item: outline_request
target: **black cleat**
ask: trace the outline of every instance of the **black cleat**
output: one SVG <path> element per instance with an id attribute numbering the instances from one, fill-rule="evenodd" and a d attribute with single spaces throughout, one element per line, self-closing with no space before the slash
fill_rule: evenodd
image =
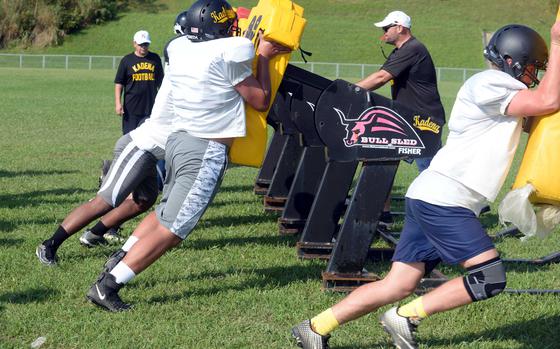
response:
<path id="1" fill-rule="evenodd" d="M 79 241 L 82 245 L 90 248 L 95 246 L 104 245 L 108 243 L 106 239 L 102 236 L 96 235 L 89 230 L 89 229 L 84 231 L 84 233 L 80 236 Z"/>
<path id="2" fill-rule="evenodd" d="M 47 245 L 43 242 L 36 249 L 36 255 L 41 263 L 48 266 L 56 266 L 57 264 L 56 250 L 51 246 Z"/>
<path id="3" fill-rule="evenodd" d="M 114 276 L 107 272 L 103 272 L 98 279 L 87 292 L 86 297 L 89 301 L 106 310 L 112 312 L 120 312 L 129 310 L 133 307 L 129 304 L 124 303 L 118 294 L 118 292 L 123 285 L 116 282 Z"/>
<path id="4" fill-rule="evenodd" d="M 115 228 L 110 228 L 103 236 L 104 239 L 108 242 L 112 244 L 121 244 L 125 242 L 125 239 L 120 235 L 121 227 L 113 227 Z"/>
<path id="5" fill-rule="evenodd" d="M 110 255 L 108 259 L 105 263 L 104 266 L 104 271 L 106 272 L 110 272 L 126 255 L 128 253 L 121 249 L 119 249 Z"/>
<path id="6" fill-rule="evenodd" d="M 296 340 L 298 346 L 304 349 L 329 349 L 328 341 L 331 335 L 323 336 L 317 333 L 311 328 L 311 324 L 310 320 L 306 320 L 291 329 L 292 335 Z"/>

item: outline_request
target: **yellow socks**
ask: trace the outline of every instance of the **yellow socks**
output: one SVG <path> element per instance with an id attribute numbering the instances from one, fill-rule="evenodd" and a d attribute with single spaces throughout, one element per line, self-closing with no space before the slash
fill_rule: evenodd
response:
<path id="1" fill-rule="evenodd" d="M 311 326 L 314 331 L 322 336 L 326 336 L 327 335 L 338 327 L 339 327 L 339 322 L 335 317 L 331 308 L 330 308 L 311 319 Z M 412 301 L 398 308 L 398 314 L 405 317 L 416 318 L 420 320 L 428 316 L 425 311 L 422 302 L 422 297 L 418 297 Z"/>
<path id="2" fill-rule="evenodd" d="M 398 308 L 397 314 L 402 316 L 411 318 L 424 319 L 429 315 L 425 311 L 422 301 L 422 297 L 418 297 L 412 301 Z"/>
<path id="3" fill-rule="evenodd" d="M 339 326 L 339 324 L 333 313 L 331 307 L 323 312 L 311 319 L 311 326 L 314 331 L 319 334 L 323 336 L 327 335 Z"/>

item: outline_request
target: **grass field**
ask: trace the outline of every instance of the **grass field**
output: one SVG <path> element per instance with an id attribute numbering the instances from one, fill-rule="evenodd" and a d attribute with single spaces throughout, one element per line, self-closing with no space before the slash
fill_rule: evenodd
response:
<path id="1" fill-rule="evenodd" d="M 47 337 L 43 348 L 292 348 L 289 330 L 294 324 L 327 308 L 344 296 L 321 291 L 320 273 L 326 266 L 326 262 L 297 260 L 295 250 L 296 237 L 278 236 L 277 216 L 264 212 L 261 199 L 252 192 L 257 169 L 238 167 L 229 169 L 219 194 L 190 239 L 155 263 L 120 292 L 124 299 L 135 304 L 135 310 L 124 314 L 109 314 L 90 305 L 84 297 L 113 247 L 87 249 L 80 246 L 76 234 L 59 249 L 60 267 L 44 268 L 33 255 L 36 245 L 49 236 L 71 209 L 95 195 L 101 159 L 111 158 L 112 147 L 120 134 L 120 121 L 113 112 L 113 71 L 17 69 L 0 69 L 2 85 L 0 180 L 0 348 L 27 348 L 40 336 Z M 534 26 L 546 39 L 553 16 L 553 0 L 506 1 L 412 0 L 390 1 L 352 0 L 302 0 L 309 21 L 304 38 L 304 48 L 314 52 L 313 61 L 368 63 L 382 63 L 372 23 L 390 10 L 400 7 L 413 17 L 415 34 L 428 45 L 438 66 L 482 67 L 480 33 L 513 21 Z M 556 296 L 504 295 L 424 320 L 419 333 L 421 348 L 518 349 L 560 349 L 560 299 Z M 131 51 L 130 38 L 137 29 L 146 28 L 152 33 L 154 51 L 159 52 L 170 35 L 174 15 L 193 1 L 165 0 L 156 3 L 156 8 L 127 12 L 117 21 L 89 29 L 67 39 L 64 46 L 31 52 L 120 55 Z M 391 348 L 389 339 L 377 323 L 377 318 L 385 308 L 338 329 L 330 342 L 333 349 Z M 537 267 L 511 264 L 507 266 L 509 288 L 560 288 L 560 265 Z M 510 237 L 496 243 L 503 257 L 532 258 L 560 250 L 558 230 L 550 238 L 522 241 Z M 416 174 L 416 167 L 402 163 L 395 182 L 395 194 L 402 195 Z M 459 86 L 455 82 L 442 82 L 439 89 L 448 115 Z M 481 218 L 491 234 L 500 230 L 494 203 L 491 212 Z M 521 148 L 497 203 L 511 185 L 520 161 Z M 372 272 L 386 274 L 388 263 L 365 266 Z M 141 217 L 125 225 L 125 236 L 135 228 Z M 443 272 L 458 276 L 459 270 L 445 267 Z M 255 1 L 242 0 L 233 4 L 251 6 Z"/>
<path id="2" fill-rule="evenodd" d="M 229 170 L 215 202 L 189 240 L 162 258 L 121 292 L 124 299 L 135 304 L 135 310 L 125 314 L 110 314 L 95 308 L 85 301 L 85 293 L 113 248 L 86 249 L 78 245 L 77 235 L 67 241 L 59 251 L 60 266 L 54 269 L 41 266 L 34 255 L 35 246 L 47 237 L 72 208 L 95 195 L 100 160 L 111 156 L 111 149 L 119 134 L 119 121 L 112 111 L 112 71 L 9 70 L 0 68 L 0 78 L 3 82 L 3 96 L 0 174 L 0 348 L 26 348 L 39 336 L 47 337 L 44 348 L 290 348 L 289 327 L 329 306 L 344 296 L 321 291 L 320 272 L 327 266 L 322 261 L 299 261 L 295 255 L 295 237 L 279 236 L 275 216 L 264 212 L 260 198 L 251 193 L 257 170 L 238 167 Z M 420 339 L 423 348 L 559 348 L 560 302 L 556 296 L 502 295 L 488 301 L 427 319 L 421 328 Z M 390 348 L 388 337 L 375 322 L 382 309 L 336 331 L 331 343 L 333 348 Z M 508 265 L 509 288 L 560 288 L 559 265 L 538 268 Z M 505 257 L 536 257 L 560 249 L 560 240 L 557 235 L 545 240 L 534 239 L 524 242 L 510 238 L 499 242 L 498 247 Z M 402 195 L 416 172 L 414 167 L 403 164 L 396 180 L 396 193 Z M 494 205 L 492 212 L 482 218 L 492 233 L 500 229 Z M 450 85 L 441 89 L 448 108 L 458 87 Z M 370 271 L 385 274 L 388 264 L 367 265 Z M 126 234 L 131 233 L 137 221 L 125 225 Z M 456 274 L 457 270 L 444 267 L 445 273 Z"/>

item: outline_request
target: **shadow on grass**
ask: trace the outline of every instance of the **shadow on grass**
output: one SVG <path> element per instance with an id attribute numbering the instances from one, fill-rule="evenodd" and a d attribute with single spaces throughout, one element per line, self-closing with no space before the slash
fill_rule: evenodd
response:
<path id="1" fill-rule="evenodd" d="M 447 338 L 430 338 L 428 342 L 429 346 L 436 345 L 453 347 L 453 344 L 480 342 L 483 339 L 488 342 L 493 341 L 500 341 L 506 339 L 513 340 L 519 343 L 525 349 L 555 349 L 559 347 L 560 339 L 560 331 L 558 331 L 558 325 L 560 322 L 560 316 L 556 315 L 555 316 L 543 317 L 527 321 L 521 321 L 497 327 L 493 329 Z"/>
<path id="2" fill-rule="evenodd" d="M 295 246 L 295 245 L 298 240 L 297 236 L 288 236 L 273 235 L 269 236 L 259 236 L 223 238 L 211 239 L 197 239 L 187 240 L 183 245 L 185 249 L 202 250 L 206 250 L 212 248 L 230 246 L 241 246 L 253 244 L 261 245 L 282 247 L 286 246 L 286 240 L 291 245 Z"/>
<path id="3" fill-rule="evenodd" d="M 248 215 L 243 215 L 241 216 L 237 215 L 221 217 L 212 218 L 208 218 L 201 220 L 200 224 L 205 227 L 226 227 L 244 225 L 250 225 L 262 223 L 266 223 L 277 220 L 277 215 L 268 214 L 263 212 L 258 214 Z"/>
<path id="4" fill-rule="evenodd" d="M 103 264 L 108 257 L 122 246 L 121 244 L 116 244 L 117 245 L 98 246 L 94 248 L 90 248 L 84 247 L 74 250 L 64 251 L 64 247 L 63 245 L 57 254 L 60 263 L 77 264 L 81 263 L 85 260 L 92 259 L 104 259 L 100 265 L 99 272 Z M 75 243 L 74 241 L 69 243 Z"/>
<path id="5" fill-rule="evenodd" d="M 81 188 L 67 188 L 63 189 L 54 189 L 26 192 L 21 194 L 15 195 L 10 194 L 6 195 L 0 195 L 0 208 L 27 207 L 38 205 L 42 205 L 49 202 L 43 198 L 43 196 L 54 195 L 60 196 L 61 195 L 71 195 L 87 193 L 95 194 L 96 190 L 94 189 L 88 190 Z M 53 203 L 61 204 L 65 200 L 61 198 L 57 198 Z"/>
<path id="6" fill-rule="evenodd" d="M 538 265 L 526 263 L 520 263 L 507 261 L 514 256 L 508 256 L 503 258 L 506 272 L 523 273 L 528 273 L 544 271 L 548 271 L 552 265 L 550 264 Z M 542 256 L 535 256 L 535 258 L 539 258 Z"/>
<path id="7" fill-rule="evenodd" d="M 56 227 L 57 221 L 56 219 L 48 217 L 41 217 L 37 218 L 33 217 L 28 217 L 24 220 L 18 220 L 18 223 L 14 222 L 0 219 L 0 232 L 4 232 L 8 233 L 13 231 L 19 228 L 25 229 L 25 226 L 30 225 L 42 225 L 47 224 L 53 226 L 48 228 L 45 233 L 49 233 L 53 232 Z"/>
<path id="8" fill-rule="evenodd" d="M 17 225 L 14 222 L 6 220 L 0 219 L 0 232 L 10 232 L 16 229 Z"/>
<path id="9" fill-rule="evenodd" d="M 0 177 L 5 177 L 12 178 L 10 177 L 29 176 L 41 176 L 46 175 L 44 176 L 57 175 L 65 174 L 80 173 L 76 170 L 53 170 L 49 171 L 37 170 L 26 170 L 18 171 L 0 170 Z"/>
<path id="10" fill-rule="evenodd" d="M 160 296 L 156 296 L 149 299 L 147 303 L 165 303 L 176 302 L 188 297 L 197 296 L 215 296 L 225 292 L 233 291 L 241 291 L 249 289 L 270 289 L 283 287 L 295 282 L 310 280 L 316 280 L 320 277 L 325 265 L 311 265 L 307 264 L 285 267 L 274 267 L 246 270 L 232 268 L 222 272 L 212 271 L 206 271 L 196 274 L 190 274 L 188 277 L 188 282 L 193 285 L 194 290 L 170 295 Z M 232 285 L 225 285 L 227 284 L 223 281 L 232 275 L 247 274 L 242 283 L 236 283 Z M 151 280 L 144 280 L 137 283 L 128 285 L 131 288 L 142 288 L 158 282 L 152 276 Z M 207 283 L 213 279 L 215 280 L 210 287 L 201 287 L 195 285 L 200 281 Z M 185 282 L 185 278 L 182 277 L 175 280 L 164 279 L 166 283 L 181 282 Z"/>
<path id="11" fill-rule="evenodd" d="M 246 192 L 251 192 L 253 191 L 253 187 L 249 185 L 222 185 L 220 188 L 219 192 L 229 193 Z"/>
<path id="12" fill-rule="evenodd" d="M 395 348 L 391 345 L 384 344 L 384 345 L 375 346 L 369 345 L 362 345 L 342 346 L 332 346 L 328 348 L 335 349 L 386 349 Z"/>
<path id="13" fill-rule="evenodd" d="M 497 214 L 492 212 L 488 212 L 479 216 L 479 219 L 482 225 L 486 230 L 487 228 L 485 227 L 492 227 L 498 224 L 499 220 Z"/>
<path id="14" fill-rule="evenodd" d="M 212 202 L 210 206 L 211 207 L 225 207 L 233 205 L 231 204 L 240 205 L 251 205 L 255 204 L 255 200 L 251 199 L 247 199 L 249 200 L 235 200 L 235 202 L 233 202 L 226 200 L 217 200 Z"/>
<path id="15" fill-rule="evenodd" d="M 6 247 L 10 246 L 19 245 L 22 243 L 23 243 L 24 239 L 19 239 L 21 238 L 16 239 L 10 238 L 0 238 L 0 247 Z"/>
<path id="16" fill-rule="evenodd" d="M 12 304 L 22 304 L 43 302 L 52 297 L 58 294 L 58 291 L 48 288 L 33 288 L 29 289 L 20 291 L 8 292 L 0 294 L 0 311 L 4 310 L 3 309 L 3 304 L 11 303 Z"/>

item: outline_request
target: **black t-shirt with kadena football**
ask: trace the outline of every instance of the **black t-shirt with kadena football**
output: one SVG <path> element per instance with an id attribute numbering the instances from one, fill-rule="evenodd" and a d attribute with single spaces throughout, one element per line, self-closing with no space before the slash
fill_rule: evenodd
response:
<path id="1" fill-rule="evenodd" d="M 114 82 L 124 86 L 124 96 L 123 107 L 125 115 L 149 116 L 154 103 L 158 88 L 160 87 L 164 74 L 160 56 L 150 51 L 146 57 L 139 57 L 132 53 L 125 56 L 121 59 Z"/>
<path id="2" fill-rule="evenodd" d="M 413 37 L 408 40 L 399 48 L 395 48 L 388 57 L 387 60 L 381 68 L 391 74 L 394 78 L 391 87 L 392 99 L 410 107 L 414 110 L 421 110 L 429 113 L 432 118 L 445 122 L 445 113 L 437 87 L 437 78 L 435 68 L 431 57 L 426 47 L 419 41 Z"/>

